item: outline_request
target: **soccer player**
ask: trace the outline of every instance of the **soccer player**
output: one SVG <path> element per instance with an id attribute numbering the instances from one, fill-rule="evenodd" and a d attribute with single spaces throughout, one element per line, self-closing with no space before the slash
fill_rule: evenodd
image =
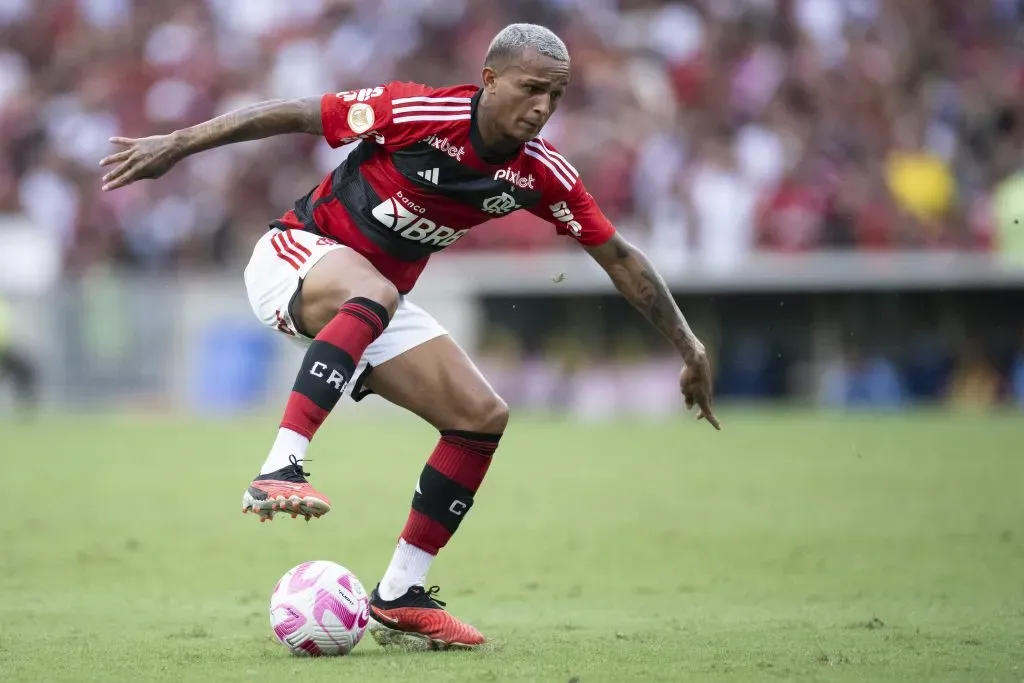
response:
<path id="1" fill-rule="evenodd" d="M 221 145 L 289 133 L 322 134 L 333 148 L 361 141 L 342 164 L 272 224 L 256 245 L 243 275 L 252 308 L 262 323 L 308 345 L 268 459 L 243 496 L 243 510 L 256 512 L 262 522 L 281 510 L 310 519 L 330 511 L 329 498 L 308 484 L 302 463 L 311 439 L 344 393 L 357 400 L 371 392 L 420 416 L 440 432 L 440 438 L 421 473 L 393 558 L 370 600 L 375 636 L 383 643 L 400 633 L 427 640 L 433 647 L 474 646 L 485 641 L 480 632 L 445 612 L 434 588 L 424 589 L 428 568 L 470 510 L 509 419 L 509 409 L 438 322 L 407 298 L 431 255 L 455 243 L 474 226 L 520 209 L 532 212 L 578 242 L 604 268 L 619 291 L 676 347 L 684 364 L 679 383 L 688 409 L 698 405 L 697 417 L 720 427 L 712 411 L 712 384 L 707 356 L 649 259 L 617 233 L 586 190 L 575 167 L 538 134 L 557 107 L 569 82 L 570 60 L 565 44 L 546 27 L 516 23 L 503 29 L 490 44 L 482 71 L 482 84 L 441 87 L 399 82 L 303 99 L 259 103 L 176 132 L 139 139 L 112 138 L 122 149 L 99 162 L 114 167 L 102 180 L 107 191 L 147 178 L 158 178 L 184 157 Z"/>

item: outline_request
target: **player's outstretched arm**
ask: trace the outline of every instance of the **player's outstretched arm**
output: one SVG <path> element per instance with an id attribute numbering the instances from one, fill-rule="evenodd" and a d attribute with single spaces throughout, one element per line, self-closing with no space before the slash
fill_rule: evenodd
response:
<path id="1" fill-rule="evenodd" d="M 255 140 L 288 133 L 323 134 L 320 97 L 302 99 L 265 101 L 230 112 L 200 124 L 165 135 L 159 135 L 138 139 L 119 137 L 111 138 L 112 143 L 122 146 L 122 150 L 100 160 L 100 166 L 116 165 L 103 178 L 103 190 L 108 191 L 122 187 L 138 180 L 159 178 L 184 157 L 212 148 L 236 142 Z"/>
<path id="2" fill-rule="evenodd" d="M 663 279 L 649 259 L 637 248 L 626 241 L 620 234 L 616 233 L 611 239 L 599 246 L 585 247 L 590 255 L 603 267 L 620 293 L 671 341 L 682 357 L 685 365 L 680 378 L 680 384 L 687 409 L 698 406 L 698 419 L 705 419 L 718 430 L 721 426 L 712 411 L 713 391 L 710 366 L 704 346 L 692 331 Z"/>

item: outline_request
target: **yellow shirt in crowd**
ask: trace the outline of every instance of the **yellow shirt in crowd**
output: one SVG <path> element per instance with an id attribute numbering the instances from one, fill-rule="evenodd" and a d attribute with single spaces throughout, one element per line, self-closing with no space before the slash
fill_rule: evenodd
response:
<path id="1" fill-rule="evenodd" d="M 946 162 L 939 157 L 922 152 L 897 151 L 892 153 L 887 160 L 886 165 L 887 182 L 890 190 L 897 202 L 907 211 L 922 221 L 928 222 L 944 217 L 951 208 L 956 192 L 955 180 Z"/>

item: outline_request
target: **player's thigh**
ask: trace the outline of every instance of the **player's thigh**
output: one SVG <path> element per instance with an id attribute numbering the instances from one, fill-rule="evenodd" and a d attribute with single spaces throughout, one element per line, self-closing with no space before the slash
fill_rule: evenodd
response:
<path id="1" fill-rule="evenodd" d="M 256 243 L 244 272 L 245 287 L 252 310 L 261 323 L 297 340 L 301 339 L 293 312 L 301 291 L 303 279 L 312 267 L 332 251 L 345 249 L 338 244 L 326 241 L 322 244 L 310 244 L 300 236 L 297 240 L 294 234 L 299 231 L 284 231 L 270 228 Z"/>
<path id="2" fill-rule="evenodd" d="M 391 318 L 395 315 L 400 297 L 396 287 L 379 272 L 366 258 L 352 250 L 345 248 L 331 251 L 310 268 L 302 281 L 300 291 L 293 310 L 300 333 L 314 338 L 336 315 L 345 302 L 357 297 L 369 299 L 383 306 Z"/>
<path id="3" fill-rule="evenodd" d="M 365 387 L 390 402 L 414 413 L 439 430 L 461 430 L 494 433 L 503 433 L 508 421 L 509 409 L 461 347 L 434 322 L 435 328 L 442 333 L 414 344 L 403 343 L 397 337 L 394 341 L 401 352 L 375 365 L 369 357 L 372 368 L 365 380 Z M 400 335 L 403 327 L 399 326 L 385 333 Z M 403 311 L 400 307 L 395 322 L 403 323 Z M 425 327 L 416 325 L 411 315 L 407 327 Z M 427 315 L 417 310 L 417 316 Z M 383 336 L 377 343 L 386 340 Z M 372 346 L 367 352 L 375 351 Z"/>
<path id="4" fill-rule="evenodd" d="M 245 271 L 245 284 L 252 309 L 262 323 L 296 339 L 311 339 L 336 315 L 339 308 L 350 298 L 361 296 L 375 300 L 393 313 L 398 301 L 397 291 L 366 259 L 352 250 L 333 241 L 302 230 L 282 230 L 271 229 L 257 242 Z"/>

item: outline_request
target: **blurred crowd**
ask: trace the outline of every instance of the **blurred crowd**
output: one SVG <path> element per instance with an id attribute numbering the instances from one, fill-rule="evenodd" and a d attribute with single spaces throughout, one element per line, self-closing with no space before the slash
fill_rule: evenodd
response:
<path id="1" fill-rule="evenodd" d="M 941 406 L 956 410 L 1024 409 L 1024 329 L 1016 346 L 999 351 L 976 341 L 947 345 L 933 335 L 910 340 L 905 347 L 870 350 L 849 342 L 816 370 L 804 359 L 782 353 L 769 341 L 754 335 L 740 335 L 715 351 L 716 397 L 722 401 L 801 401 L 829 410 L 895 411 L 918 405 Z M 526 354 L 515 336 L 495 330 L 480 355 L 480 365 L 497 391 L 515 408 L 555 414 L 570 414 L 578 419 L 603 420 L 624 416 L 643 417 L 667 417 L 681 413 L 682 401 L 675 378 L 679 370 L 678 358 L 658 352 L 660 345 L 643 343 L 637 335 L 623 334 L 604 356 L 595 357 L 584 341 L 565 337 L 553 339 L 543 353 Z"/>
<path id="2" fill-rule="evenodd" d="M 1024 2 L 1004 0 L 424 0 L 0 0 L 0 214 L 23 214 L 38 228 L 60 238 L 69 274 L 112 261 L 148 269 L 196 269 L 240 262 L 263 229 L 346 155 L 309 136 L 291 136 L 210 151 L 189 159 L 158 182 L 145 182 L 112 194 L 100 193 L 98 160 L 112 150 L 107 138 L 171 132 L 257 100 L 306 96 L 401 79 L 439 85 L 478 81 L 482 58 L 492 36 L 509 21 L 547 24 L 566 40 L 573 58 L 573 83 L 545 134 L 572 160 L 609 217 L 632 237 L 661 250 L 691 251 L 709 259 L 735 259 L 753 250 L 1001 248 L 1021 232 L 1005 229 L 1024 196 L 1021 161 L 1024 138 Z M 475 231 L 456 248 L 560 248 L 567 242 L 534 218 L 517 214 Z"/>

